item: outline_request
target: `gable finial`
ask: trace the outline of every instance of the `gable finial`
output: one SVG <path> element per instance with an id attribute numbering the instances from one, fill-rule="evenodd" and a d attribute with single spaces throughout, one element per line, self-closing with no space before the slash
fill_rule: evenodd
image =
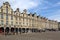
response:
<path id="1" fill-rule="evenodd" d="M 27 11 L 28 10 L 24 9 L 23 12 L 26 13 Z"/>

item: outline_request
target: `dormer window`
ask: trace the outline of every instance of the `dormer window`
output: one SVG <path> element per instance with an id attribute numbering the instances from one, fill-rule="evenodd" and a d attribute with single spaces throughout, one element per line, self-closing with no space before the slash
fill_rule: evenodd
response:
<path id="1" fill-rule="evenodd" d="M 11 14 L 13 14 L 13 11 L 11 11 Z"/>
<path id="2" fill-rule="evenodd" d="M 18 13 L 15 14 L 18 15 Z"/>

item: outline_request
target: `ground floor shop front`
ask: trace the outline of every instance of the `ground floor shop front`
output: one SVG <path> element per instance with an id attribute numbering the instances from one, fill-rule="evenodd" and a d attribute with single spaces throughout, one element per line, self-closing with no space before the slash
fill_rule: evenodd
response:
<path id="1" fill-rule="evenodd" d="M 40 30 L 35 28 L 20 28 L 10 27 L 12 28 L 7 27 L 3 28 L 5 27 L 0 27 L 0 34 L 18 34 L 25 33 L 29 33 L 30 32 L 31 33 L 36 32 L 40 32 Z"/>

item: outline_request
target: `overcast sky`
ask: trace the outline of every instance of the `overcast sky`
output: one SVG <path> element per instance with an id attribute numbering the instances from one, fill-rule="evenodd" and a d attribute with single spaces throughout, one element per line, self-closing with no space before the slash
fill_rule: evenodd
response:
<path id="1" fill-rule="evenodd" d="M 12 9 L 16 10 L 16 8 L 20 8 L 21 12 L 23 9 L 27 9 L 29 11 L 27 12 L 32 12 L 32 13 L 36 12 L 38 16 L 39 15 L 42 15 L 40 16 L 47 17 L 47 18 L 52 20 L 56 20 L 60 21 L 60 0 L 0 0 L 0 7 L 3 3 L 4 2 L 8 1 L 10 4 L 12 8 Z"/>

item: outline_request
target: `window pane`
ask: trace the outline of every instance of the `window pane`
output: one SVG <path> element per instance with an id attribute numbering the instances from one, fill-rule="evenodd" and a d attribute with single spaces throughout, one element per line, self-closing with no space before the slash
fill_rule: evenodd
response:
<path id="1" fill-rule="evenodd" d="M 8 15 L 8 6 L 6 6 L 6 12 Z"/>
<path id="2" fill-rule="evenodd" d="M 6 25 L 8 25 L 8 21 L 6 21 Z"/>
<path id="3" fill-rule="evenodd" d="M 6 13 L 6 20 L 8 20 L 8 15 Z"/>
<path id="4" fill-rule="evenodd" d="M 3 20 L 1 20 L 1 24 L 3 25 Z"/>
<path id="5" fill-rule="evenodd" d="M 13 16 L 11 16 L 11 20 L 13 20 Z"/>
<path id="6" fill-rule="evenodd" d="M 3 19 L 3 14 L 1 14 L 1 19 Z"/>
<path id="7" fill-rule="evenodd" d="M 11 22 L 11 25 L 13 25 L 13 22 Z"/>

